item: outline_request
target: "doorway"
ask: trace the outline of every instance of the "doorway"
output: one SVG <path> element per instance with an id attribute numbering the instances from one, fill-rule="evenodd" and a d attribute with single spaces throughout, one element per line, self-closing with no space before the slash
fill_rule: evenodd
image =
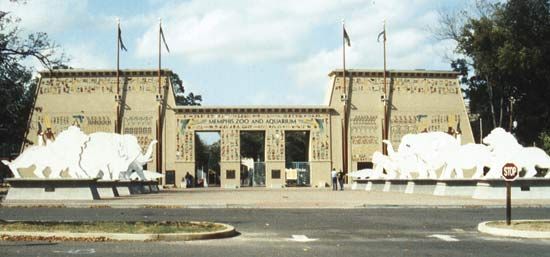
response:
<path id="1" fill-rule="evenodd" d="M 309 150 L 309 145 L 310 131 L 285 131 L 285 156 L 286 178 L 286 182 L 287 186 L 310 186 L 310 179 Z"/>
<path id="2" fill-rule="evenodd" d="M 240 168 L 241 187 L 260 186 L 265 186 L 265 131 L 240 131 L 240 149 L 241 163 Z"/>
<path id="3" fill-rule="evenodd" d="M 195 133 L 195 172 L 193 182 L 193 186 L 202 187 L 220 187 L 220 166 L 221 152 L 220 148 L 221 138 L 219 131 L 204 131 Z"/>

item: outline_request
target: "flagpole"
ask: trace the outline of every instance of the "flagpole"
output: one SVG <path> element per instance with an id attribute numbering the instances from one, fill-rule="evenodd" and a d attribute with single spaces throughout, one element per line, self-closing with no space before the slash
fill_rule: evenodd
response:
<path id="1" fill-rule="evenodd" d="M 116 91 L 115 100 L 117 104 L 116 107 L 116 114 L 115 129 L 115 133 L 120 133 L 120 94 L 119 81 L 120 71 L 119 67 L 120 61 L 119 62 L 120 56 L 120 20 L 121 19 L 117 18 L 117 30 L 116 34 L 117 48 L 117 56 L 116 63 L 117 61 L 116 78 Z"/>
<path id="2" fill-rule="evenodd" d="M 343 20 L 342 22 L 342 26 L 343 32 L 342 30 L 343 48 L 343 80 L 344 102 L 344 110 L 343 135 L 343 141 L 342 145 L 343 149 L 343 173 L 345 174 L 347 173 L 348 163 L 348 157 L 347 153 L 348 148 L 347 131 L 347 121 L 348 117 L 347 108 L 347 94 L 346 79 L 345 56 L 345 49 L 346 39 L 344 35 L 345 31 L 345 24 Z"/>
<path id="3" fill-rule="evenodd" d="M 161 119 L 162 119 L 161 114 L 162 97 L 161 88 L 161 38 L 162 22 L 160 17 L 159 21 L 158 44 L 158 92 L 157 96 L 158 104 L 158 108 L 157 131 L 157 154 L 156 156 L 157 172 L 162 173 L 162 166 L 161 162 L 162 156 L 161 149 L 162 151 L 162 131 L 161 133 L 162 128 Z"/>
<path id="4" fill-rule="evenodd" d="M 161 28 L 161 18 L 159 18 L 159 25 L 158 44 L 158 54 L 159 52 L 158 59 L 158 93 L 160 96 L 161 92 Z"/>
<path id="5" fill-rule="evenodd" d="M 384 19 L 383 28 L 383 49 L 384 73 L 383 77 L 384 89 L 384 125 L 383 138 L 384 140 L 388 140 L 388 129 L 389 123 L 388 118 L 388 106 L 389 96 L 387 90 L 387 80 L 386 47 L 386 26 L 385 21 Z M 384 147 L 384 145 L 382 142 L 383 154 L 387 156 L 387 147 Z"/>

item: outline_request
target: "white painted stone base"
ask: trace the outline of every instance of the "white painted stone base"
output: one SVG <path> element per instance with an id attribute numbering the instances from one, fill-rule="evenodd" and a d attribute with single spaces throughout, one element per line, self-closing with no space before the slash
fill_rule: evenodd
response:
<path id="1" fill-rule="evenodd" d="M 116 186 L 116 190 L 117 190 L 119 196 L 128 196 L 132 193 L 130 193 L 130 189 L 129 186 Z"/>
<path id="2" fill-rule="evenodd" d="M 7 179 L 6 181 L 11 185 L 6 196 L 5 200 L 8 201 L 27 200 L 31 201 L 48 200 L 95 200 L 100 198 L 96 185 L 96 180 L 86 179 L 34 179 L 29 178 L 25 179 Z"/>
<path id="3" fill-rule="evenodd" d="M 382 191 L 385 192 L 389 192 L 391 188 L 391 182 L 387 181 L 385 183 Z"/>
<path id="4" fill-rule="evenodd" d="M 97 190 L 101 199 L 108 198 L 113 198 L 118 196 L 116 195 L 113 189 L 113 187 L 97 187 Z M 117 193 L 118 195 L 118 192 Z"/>
<path id="5" fill-rule="evenodd" d="M 365 189 L 365 191 L 372 191 L 373 183 L 369 181 L 366 186 Z"/>

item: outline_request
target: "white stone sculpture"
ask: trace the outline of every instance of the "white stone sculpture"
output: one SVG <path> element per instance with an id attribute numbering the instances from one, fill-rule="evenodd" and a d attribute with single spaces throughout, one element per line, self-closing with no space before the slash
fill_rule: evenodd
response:
<path id="1" fill-rule="evenodd" d="M 391 162 L 397 166 L 397 170 L 400 175 L 399 176 L 400 179 L 409 179 L 413 178 L 413 174 L 417 173 L 417 178 L 423 179 L 428 178 L 425 166 L 415 153 L 405 151 L 401 152 L 395 152 L 394 148 L 389 140 L 383 140 L 383 143 L 386 144 L 386 148 L 388 153 L 388 157 L 390 158 Z"/>
<path id="2" fill-rule="evenodd" d="M 415 155 L 418 159 L 418 171 L 420 175 L 426 172 L 428 178 L 437 178 L 437 170 L 441 169 L 446 163 L 447 158 L 453 154 L 459 146 L 458 141 L 452 136 L 443 132 L 426 132 L 428 133 L 410 134 L 405 135 L 401 140 L 398 150 L 398 154 Z"/>
<path id="3" fill-rule="evenodd" d="M 373 168 L 371 178 L 375 179 L 380 178 L 392 179 L 396 178 L 399 166 L 398 168 L 397 164 L 389 157 L 384 155 L 379 151 L 375 151 L 372 156 Z M 384 175 L 384 169 L 387 172 Z"/>
<path id="4" fill-rule="evenodd" d="M 45 178 L 44 172 L 48 167 L 51 172 L 48 178 L 59 178 L 66 169 L 70 178 L 96 178 L 108 180 L 130 179 L 132 172 L 137 172 L 140 179 L 147 178 L 142 167 L 150 160 L 153 146 L 157 140 L 151 142 L 144 156 L 135 136 L 126 134 L 107 133 L 101 132 L 86 135 L 77 126 L 72 126 L 59 134 L 56 140 L 49 142 L 42 146 L 33 146 L 24 151 L 18 158 L 11 162 L 3 161 L 10 169 L 16 178 L 22 177 L 17 169 L 35 166 L 34 173 L 36 177 Z"/>
<path id="5" fill-rule="evenodd" d="M 550 169 L 550 158 L 542 149 L 535 147 L 524 147 L 519 144 L 513 135 L 500 128 L 496 128 L 482 141 L 487 145 L 470 143 L 465 145 L 460 145 L 460 135 L 456 138 L 446 133 L 440 132 L 432 132 L 416 134 L 407 134 L 401 140 L 398 151 L 395 151 L 390 141 L 384 139 L 382 143 L 387 144 L 388 156 L 384 156 L 379 152 L 375 152 L 372 157 L 373 165 L 373 178 L 384 178 L 393 179 L 398 172 L 399 178 L 406 179 L 413 178 L 412 174 L 417 173 L 417 178 L 437 178 L 437 171 L 442 170 L 440 179 L 463 178 L 463 169 L 476 169 L 473 179 L 483 178 L 484 167 L 492 167 L 485 178 L 500 178 L 503 165 L 509 162 L 514 163 L 521 169 L 526 169 L 525 177 L 530 178 L 537 174 L 535 167 Z M 546 177 L 550 179 L 550 172 L 547 172 Z M 385 169 L 387 175 L 382 174 Z"/>
<path id="6" fill-rule="evenodd" d="M 143 169 L 143 166 L 147 164 L 148 162 L 152 161 L 152 157 L 153 147 L 158 141 L 157 140 L 153 140 L 148 147 L 147 151 L 146 151 L 145 155 L 139 155 L 128 167 L 127 171 L 123 173 L 124 179 L 137 180 L 135 179 L 142 180 L 154 180 L 163 176 L 159 173 L 148 171 Z"/>
<path id="7" fill-rule="evenodd" d="M 346 176 L 350 177 L 354 179 L 361 179 L 376 178 L 374 177 L 373 176 L 373 170 L 371 169 L 361 169 L 363 170 L 359 170 L 351 172 Z"/>
<path id="8" fill-rule="evenodd" d="M 506 163 L 510 162 L 516 164 L 518 168 L 527 170 L 523 177 L 529 178 L 535 176 L 537 172 L 535 168 L 536 167 L 547 169 L 550 168 L 550 158 L 542 149 L 535 147 L 524 147 L 518 143 L 515 137 L 510 133 L 501 128 L 495 128 L 483 139 L 483 143 L 487 145 L 491 151 L 492 158 L 490 171 L 486 175 L 487 178 L 500 178 L 502 166 Z M 546 177 L 550 177 L 550 172 L 547 172 Z"/>
<path id="9" fill-rule="evenodd" d="M 463 169 L 471 169 L 476 168 L 476 171 L 472 178 L 481 178 L 483 175 L 484 167 L 490 165 L 491 153 L 488 147 L 484 145 L 480 144 L 469 143 L 469 144 L 459 146 L 454 152 L 448 152 L 449 154 L 446 158 L 445 168 L 444 168 L 441 176 L 439 177 L 442 179 L 448 179 L 452 178 L 453 170 L 455 173 L 455 178 L 463 178 Z"/>

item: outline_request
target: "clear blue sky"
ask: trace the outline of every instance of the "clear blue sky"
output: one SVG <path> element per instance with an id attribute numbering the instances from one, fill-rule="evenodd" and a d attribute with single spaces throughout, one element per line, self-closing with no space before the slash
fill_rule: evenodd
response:
<path id="1" fill-rule="evenodd" d="M 339 1 L 335 0 L 224 1 L 208 0 L 173 1 L 151 0 L 146 1 L 70 0 L 28 0 L 26 4 L 17 4 L 5 0 L 0 3 L 1 9 L 21 18 L 23 32 L 40 31 L 47 32 L 64 50 L 71 58 L 69 65 L 75 68 L 96 69 L 114 69 L 116 65 L 116 17 L 120 18 L 124 42 L 129 51 L 121 54 L 121 69 L 157 68 L 157 41 L 158 19 L 162 18 L 166 39 L 171 51 L 163 54 L 163 67 L 171 69 L 180 75 L 188 92 L 202 93 L 205 105 L 259 105 L 324 104 L 326 90 L 329 82 L 327 74 L 332 70 L 342 66 L 342 43 L 341 20 L 345 19 L 352 46 L 347 51 L 347 67 L 382 69 L 382 45 L 375 40 L 382 27 L 382 20 L 387 19 L 388 41 L 388 69 L 429 69 L 450 70 L 449 60 L 444 57 L 451 55 L 454 46 L 452 42 L 443 42 L 435 40 L 429 28 L 437 24 L 438 11 L 468 7 L 472 1 L 434 0 Z"/>

